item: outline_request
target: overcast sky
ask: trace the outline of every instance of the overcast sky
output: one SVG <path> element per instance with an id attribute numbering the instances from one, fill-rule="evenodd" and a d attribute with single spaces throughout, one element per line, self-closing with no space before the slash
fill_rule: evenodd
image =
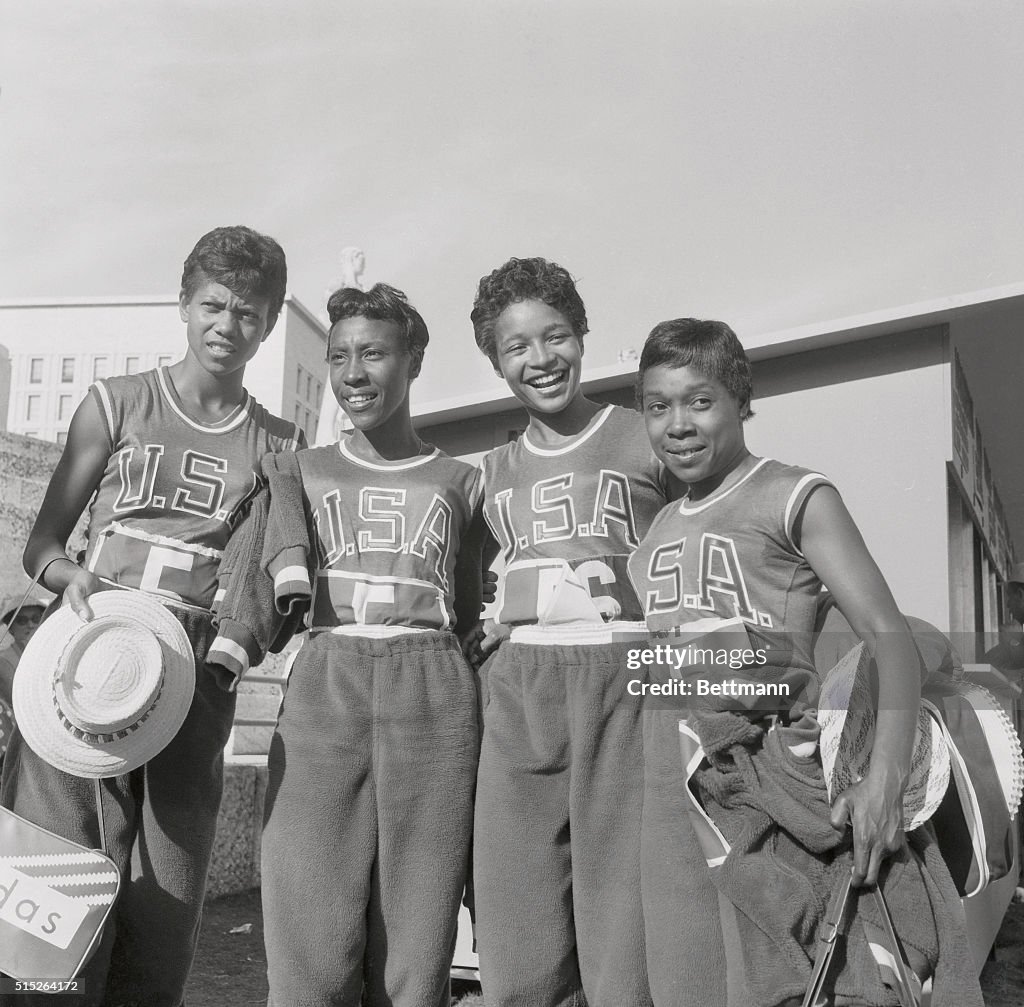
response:
<path id="1" fill-rule="evenodd" d="M 291 291 L 316 311 L 339 273 L 338 251 L 349 244 L 366 250 L 368 280 L 384 279 L 406 289 L 433 333 L 420 392 L 448 390 L 457 365 L 486 382 L 495 380 L 474 347 L 468 315 L 477 279 L 513 254 L 554 257 L 578 276 L 591 319 L 588 364 L 613 363 L 620 348 L 639 347 L 654 321 L 679 315 L 724 316 L 742 336 L 1024 280 L 1024 128 L 1024 4 L 1013 2 L 812 2 L 703 0 L 699 2 L 341 2 L 110 0 L 2 0 L 0 298 L 168 293 L 176 291 L 182 260 L 197 236 L 214 225 L 244 222 L 277 236 L 288 252 Z"/>

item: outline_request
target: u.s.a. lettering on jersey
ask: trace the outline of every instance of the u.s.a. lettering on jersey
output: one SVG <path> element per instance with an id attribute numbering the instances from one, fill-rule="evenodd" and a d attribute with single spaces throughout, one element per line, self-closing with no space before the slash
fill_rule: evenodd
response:
<path id="1" fill-rule="evenodd" d="M 517 493 L 515 488 L 508 488 L 495 493 L 492 504 L 497 519 L 490 522 L 501 547 L 506 564 L 513 561 L 527 548 L 576 539 L 611 538 L 614 527 L 618 529 L 624 546 L 631 552 L 639 544 L 629 482 L 624 474 L 608 469 L 601 469 L 598 474 L 597 485 L 592 504 L 577 499 L 578 493 L 573 492 L 576 473 L 571 471 L 537 481 L 525 492 Z M 519 527 L 513 517 L 514 509 L 524 511 Z M 581 509 L 590 519 L 580 523 L 578 515 Z M 528 500 L 528 507 L 520 507 L 522 500 Z"/>
<path id="2" fill-rule="evenodd" d="M 453 508 L 437 491 L 432 493 L 423 513 L 409 513 L 413 503 L 407 503 L 407 489 L 403 487 L 364 486 L 359 491 L 355 515 L 347 514 L 341 489 L 333 489 L 322 494 L 321 504 L 314 511 L 313 520 L 320 546 L 319 565 L 323 568 L 331 567 L 345 557 L 376 553 L 410 555 L 430 564 L 437 583 L 448 589 L 447 565 L 452 541 Z M 408 535 L 408 528 L 414 528 L 412 535 Z M 358 525 L 349 522 L 355 517 Z"/>
<path id="3" fill-rule="evenodd" d="M 757 610 L 752 603 L 735 542 L 732 538 L 706 531 L 700 537 L 696 590 L 689 590 L 684 573 L 683 558 L 687 545 L 687 536 L 660 546 L 652 551 L 647 570 L 647 578 L 655 587 L 647 592 L 644 603 L 646 615 L 671 613 L 683 608 L 709 615 L 739 616 L 746 623 L 765 628 L 773 628 L 772 615 Z M 716 596 L 724 603 L 721 607 L 716 606 Z"/>
<path id="4" fill-rule="evenodd" d="M 230 507 L 224 506 L 228 490 L 229 463 L 227 459 L 191 449 L 182 450 L 178 477 L 180 481 L 165 488 L 166 473 L 161 471 L 166 446 L 160 444 L 146 444 L 141 451 L 141 458 L 137 459 L 135 447 L 124 448 L 115 457 L 121 485 L 112 506 L 113 513 L 120 515 L 147 509 L 163 509 L 226 523 L 231 529 L 237 524 L 248 503 L 261 486 L 258 474 L 249 472 L 245 490 Z M 156 493 L 159 477 L 163 493 Z"/>

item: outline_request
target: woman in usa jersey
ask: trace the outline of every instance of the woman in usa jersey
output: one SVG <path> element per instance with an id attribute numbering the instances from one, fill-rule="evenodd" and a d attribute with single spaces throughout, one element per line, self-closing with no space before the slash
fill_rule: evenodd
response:
<path id="1" fill-rule="evenodd" d="M 641 1007 L 649 1004 L 639 892 L 639 830 L 642 788 L 642 743 L 638 704 L 621 702 L 626 686 L 625 644 L 614 642 L 617 633 L 638 626 L 643 614 L 626 575 L 626 561 L 667 499 L 663 470 L 651 450 L 640 418 L 631 410 L 594 403 L 581 393 L 580 373 L 587 322 L 584 306 L 568 271 L 543 259 L 513 259 L 480 281 L 472 315 L 476 341 L 529 414 L 529 427 L 519 440 L 492 451 L 483 461 L 486 519 L 504 559 L 498 619 L 512 634 L 486 666 L 487 693 L 474 832 L 474 877 L 482 984 L 490 1007 L 564 1007 L 585 1001 L 592 1007 Z"/>
<path id="2" fill-rule="evenodd" d="M 223 783 L 223 751 L 232 723 L 236 698 L 203 665 L 213 634 L 211 611 L 223 549 L 258 485 L 262 457 L 304 444 L 297 426 L 270 414 L 242 387 L 245 367 L 274 328 L 285 298 L 286 256 L 276 241 L 244 227 L 224 227 L 204 234 L 184 263 L 179 306 L 187 341 L 184 358 L 170 367 L 97 381 L 74 413 L 64 451 L 48 487 L 24 554 L 25 569 L 87 621 L 94 617 L 88 601 L 95 592 L 113 588 L 144 593 L 162 602 L 184 626 L 193 647 L 197 676 L 189 714 L 169 745 L 142 767 L 101 781 L 106 847 L 125 883 L 105 936 L 79 978 L 86 993 L 66 1000 L 87 1007 L 102 1003 L 143 1003 L 150 1007 L 177 1007 L 182 999 L 196 944 Z M 4 807 L 68 839 L 89 846 L 101 846 L 93 782 L 49 765 L 16 734 L 5 762 L 0 797 Z M 66 555 L 66 543 L 85 506 L 89 507 L 88 545 L 81 566 Z"/>
<path id="3" fill-rule="evenodd" d="M 673 475 L 688 486 L 686 497 L 665 507 L 628 564 L 651 631 L 662 635 L 729 625 L 746 637 L 750 657 L 740 669 L 706 662 L 682 677 L 696 684 L 777 685 L 780 690 L 697 690 L 681 705 L 659 704 L 645 724 L 645 772 L 641 853 L 643 901 L 650 983 L 657 1007 L 780 1007 L 800 1003 L 811 979 L 815 946 L 831 931 L 822 919 L 831 894 L 844 884 L 883 889 L 908 964 L 920 979 L 934 977 L 932 1004 L 980 1007 L 980 991 L 966 956 L 962 909 L 928 826 L 914 829 L 903 809 L 918 718 L 920 659 L 905 621 L 836 488 L 821 474 L 750 454 L 743 435 L 752 393 L 751 366 L 734 332 L 722 322 L 675 318 L 654 327 L 641 354 L 638 389 L 651 445 Z M 829 797 L 819 748 L 819 685 L 813 657 L 813 632 L 821 585 L 827 586 L 877 666 L 877 708 L 869 766 L 853 785 Z M 829 1002 L 876 1007 L 896 1003 L 897 968 L 870 899 L 860 898 L 845 930 L 841 959 L 828 978 Z"/>

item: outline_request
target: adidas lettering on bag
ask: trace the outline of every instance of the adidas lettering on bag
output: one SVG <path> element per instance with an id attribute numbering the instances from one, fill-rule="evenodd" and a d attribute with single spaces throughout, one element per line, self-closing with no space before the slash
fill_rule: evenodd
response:
<path id="1" fill-rule="evenodd" d="M 0 971 L 15 978 L 45 976 L 57 979 L 73 979 L 87 959 L 119 892 L 120 876 L 112 860 L 96 850 L 87 849 L 36 826 L 5 809 L 0 809 Z"/>

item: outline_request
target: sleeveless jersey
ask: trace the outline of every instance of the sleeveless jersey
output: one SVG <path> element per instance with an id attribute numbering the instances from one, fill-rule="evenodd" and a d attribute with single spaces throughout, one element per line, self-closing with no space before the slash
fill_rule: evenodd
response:
<path id="1" fill-rule="evenodd" d="M 296 456 L 308 510 L 312 516 L 316 565 L 309 628 L 314 631 L 363 626 L 446 630 L 454 624 L 454 572 L 460 545 L 480 500 L 479 470 L 436 449 L 425 455 L 395 462 L 372 462 L 356 457 L 342 439 L 338 444 L 301 451 Z"/>
<path id="2" fill-rule="evenodd" d="M 797 671 L 789 695 L 805 687 L 814 670 L 812 643 L 820 581 L 792 539 L 793 526 L 809 494 L 818 486 L 831 484 L 823 475 L 763 458 L 741 480 L 718 495 L 692 504 L 685 498 L 664 508 L 629 562 L 629 573 L 642 603 L 649 628 L 656 632 L 668 632 L 705 618 L 742 619 L 752 648 L 765 647 L 769 658 L 756 673 L 784 675 L 788 668 Z"/>
<path id="3" fill-rule="evenodd" d="M 483 459 L 486 521 L 500 546 L 505 563 L 497 620 L 506 625 L 544 624 L 642 619 L 642 613 L 627 575 L 626 562 L 666 500 L 663 469 L 651 449 L 642 418 L 633 410 L 607 405 L 574 440 L 558 448 L 540 448 L 530 438 L 528 431 L 515 441 L 492 451 Z"/>
<path id="4" fill-rule="evenodd" d="M 90 508 L 86 567 L 104 580 L 192 606 L 210 608 L 217 586 L 217 571 L 222 552 L 244 506 L 260 485 L 259 464 L 262 455 L 301 445 L 302 435 L 296 426 L 269 413 L 249 395 L 230 416 L 215 424 L 202 423 L 188 416 L 165 367 L 135 375 L 98 380 L 89 391 L 101 409 L 110 443 L 110 458 Z"/>

